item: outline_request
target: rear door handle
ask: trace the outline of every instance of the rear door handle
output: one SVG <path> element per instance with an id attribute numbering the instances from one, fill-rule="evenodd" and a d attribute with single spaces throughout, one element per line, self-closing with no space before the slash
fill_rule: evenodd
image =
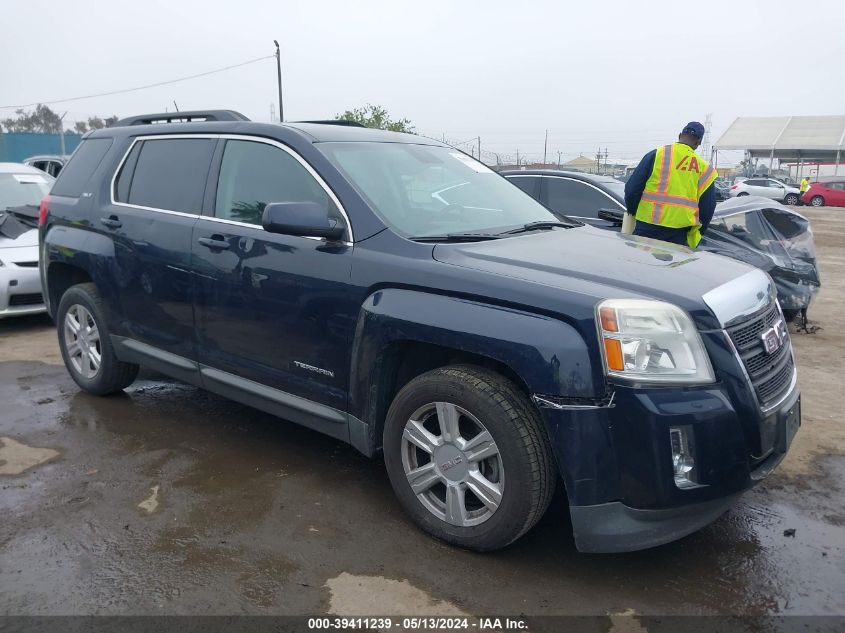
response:
<path id="1" fill-rule="evenodd" d="M 209 238 L 205 237 L 198 238 L 198 243 L 213 250 L 219 249 L 220 250 L 225 250 L 230 248 L 230 244 L 220 235 L 214 235 Z"/>
<path id="2" fill-rule="evenodd" d="M 100 223 L 109 228 L 116 229 L 121 227 L 122 223 L 116 215 L 112 215 L 108 217 L 104 217 L 100 219 Z"/>

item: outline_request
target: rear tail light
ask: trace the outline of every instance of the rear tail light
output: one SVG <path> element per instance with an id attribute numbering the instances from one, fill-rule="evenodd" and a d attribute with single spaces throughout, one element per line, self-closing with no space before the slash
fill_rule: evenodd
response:
<path id="1" fill-rule="evenodd" d="M 733 190 L 737 189 L 737 185 L 732 185 L 734 186 L 731 186 L 732 191 Z"/>
<path id="2" fill-rule="evenodd" d="M 42 200 L 39 209 L 39 214 L 38 225 L 41 226 L 45 225 L 48 213 L 49 196 L 45 196 Z"/>

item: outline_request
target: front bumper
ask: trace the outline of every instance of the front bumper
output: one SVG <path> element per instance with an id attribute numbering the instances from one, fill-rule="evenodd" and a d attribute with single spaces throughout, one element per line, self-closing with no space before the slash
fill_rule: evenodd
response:
<path id="1" fill-rule="evenodd" d="M 620 552 L 644 549 L 676 540 L 709 524 L 729 508 L 744 492 L 769 474 L 784 457 L 800 422 L 800 394 L 794 384 L 776 408 L 762 413 L 757 407 L 757 421 L 749 425 L 749 407 L 736 406 L 724 383 L 702 388 L 678 389 L 640 389 L 616 386 L 613 406 L 575 409 L 540 406 L 567 491 L 576 546 L 582 552 Z M 693 429 L 698 486 L 679 489 L 674 480 L 669 429 L 677 425 Z M 752 426 L 756 428 L 756 437 L 748 437 Z"/>
<path id="2" fill-rule="evenodd" d="M 40 313 L 46 312 L 46 308 L 42 295 L 42 286 L 38 267 L 21 267 L 13 265 L 0 266 L 0 318 Z"/>

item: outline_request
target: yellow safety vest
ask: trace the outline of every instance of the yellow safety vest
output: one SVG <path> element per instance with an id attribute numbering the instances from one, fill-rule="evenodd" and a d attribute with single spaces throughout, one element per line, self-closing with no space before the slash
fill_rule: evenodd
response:
<path id="1" fill-rule="evenodd" d="M 687 237 L 688 246 L 695 248 L 701 240 L 698 203 L 702 195 L 718 176 L 716 170 L 700 157 L 687 145 L 680 143 L 675 143 L 657 148 L 652 172 L 645 186 L 636 214 L 636 219 L 642 222 L 674 228 L 690 227 Z"/>

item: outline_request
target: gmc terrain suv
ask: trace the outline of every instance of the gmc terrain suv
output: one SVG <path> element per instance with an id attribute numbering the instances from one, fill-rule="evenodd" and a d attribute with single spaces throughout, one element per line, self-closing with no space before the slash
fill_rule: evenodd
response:
<path id="1" fill-rule="evenodd" d="M 422 529 L 448 542 L 482 551 L 503 547 L 525 533 L 544 513 L 558 484 L 566 490 L 576 544 L 581 551 L 610 552 L 646 548 L 677 539 L 711 522 L 781 461 L 801 421 L 792 347 L 768 275 L 739 262 L 665 243 L 603 231 L 560 218 L 486 166 L 447 146 L 422 137 L 326 123 L 259 124 L 231 111 L 180 114 L 190 122 L 151 124 L 170 115 L 136 117 L 87 135 L 40 208 L 40 270 L 67 371 L 83 390 L 106 395 L 130 386 L 142 365 L 338 438 L 370 457 L 381 452 L 399 503 Z"/>

